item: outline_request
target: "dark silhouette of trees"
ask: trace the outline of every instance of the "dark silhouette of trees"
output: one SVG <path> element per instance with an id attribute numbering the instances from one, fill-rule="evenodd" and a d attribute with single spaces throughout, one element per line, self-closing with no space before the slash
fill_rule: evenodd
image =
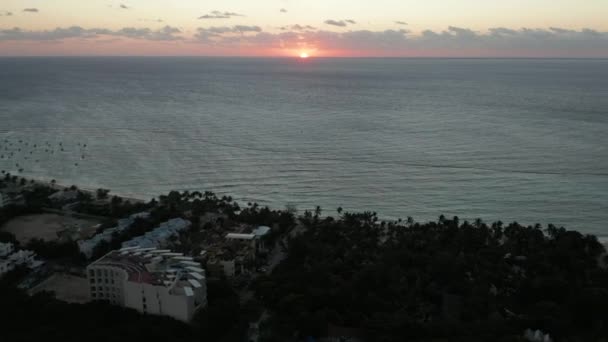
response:
<path id="1" fill-rule="evenodd" d="M 110 190 L 100 188 L 96 190 L 96 195 L 97 199 L 104 199 L 108 198 L 108 193 L 109 195 Z"/>
<path id="2" fill-rule="evenodd" d="M 471 223 L 441 216 L 438 221 L 421 224 L 409 219 L 405 225 L 395 222 L 379 222 L 375 213 L 346 213 L 339 220 L 329 217 L 321 219 L 306 212 L 299 220 L 308 227 L 302 234 L 290 239 L 287 258 L 276 268 L 272 275 L 260 277 L 253 285 L 258 297 L 276 313 L 266 327 L 279 340 L 289 337 L 295 332 L 300 338 L 325 335 L 328 324 L 357 328 L 374 341 L 393 341 L 438 339 L 459 340 L 518 339 L 526 328 L 541 329 L 556 337 L 579 338 L 592 341 L 608 334 L 608 272 L 598 266 L 598 260 L 605 250 L 595 237 L 550 226 L 544 232 L 540 226 L 527 227 L 514 223 L 504 226 L 501 221 L 488 226 L 479 219 Z"/>

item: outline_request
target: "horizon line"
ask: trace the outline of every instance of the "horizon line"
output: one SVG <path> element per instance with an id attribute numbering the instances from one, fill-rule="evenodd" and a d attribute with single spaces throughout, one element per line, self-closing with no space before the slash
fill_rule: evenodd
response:
<path id="1" fill-rule="evenodd" d="M 489 60 L 512 59 L 544 59 L 567 60 L 608 60 L 608 56 L 604 57 L 571 57 L 549 56 L 316 56 L 310 56 L 306 60 L 325 59 L 485 59 Z M 270 56 L 254 55 L 250 56 L 246 55 L 241 56 L 229 55 L 0 55 L 0 59 L 15 58 L 211 58 L 255 59 L 295 59 L 300 60 L 300 56 Z"/>

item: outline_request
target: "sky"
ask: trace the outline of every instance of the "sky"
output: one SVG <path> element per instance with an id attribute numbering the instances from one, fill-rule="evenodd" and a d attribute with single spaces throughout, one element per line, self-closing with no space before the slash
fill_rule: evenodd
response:
<path id="1" fill-rule="evenodd" d="M 204 56 L 298 56 L 304 53 L 315 57 L 608 57 L 608 0 L 333 0 L 105 0 L 0 0 L 0 56 L 43 55 L 141 55 Z"/>

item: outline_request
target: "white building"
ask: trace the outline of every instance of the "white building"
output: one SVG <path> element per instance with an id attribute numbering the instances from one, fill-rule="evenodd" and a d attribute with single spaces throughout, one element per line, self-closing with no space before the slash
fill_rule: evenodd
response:
<path id="1" fill-rule="evenodd" d="M 0 208 L 13 204 L 15 204 L 15 200 L 9 194 L 5 192 L 0 192 Z"/>
<path id="2" fill-rule="evenodd" d="M 0 257 L 3 257 L 13 253 L 14 249 L 14 247 L 12 243 L 4 243 L 0 242 Z"/>
<path id="3" fill-rule="evenodd" d="M 38 267 L 42 262 L 34 260 L 36 255 L 33 251 L 25 250 L 20 250 L 18 251 L 0 258 L 0 276 L 1 276 L 8 272 L 12 271 L 15 267 L 23 265 L 31 268 Z M 12 252 L 12 243 L 10 248 Z M 9 247 L 6 247 L 8 251 Z"/>
<path id="4" fill-rule="evenodd" d="M 87 259 L 91 259 L 94 248 L 102 241 L 108 242 L 112 241 L 112 237 L 114 233 L 121 233 L 128 230 L 138 217 L 144 219 L 149 217 L 149 212 L 142 212 L 140 213 L 134 214 L 126 218 L 118 220 L 116 227 L 106 229 L 102 232 L 98 234 L 87 240 L 82 240 L 78 241 L 78 245 L 80 252 L 84 254 Z"/>
<path id="5" fill-rule="evenodd" d="M 228 240 L 234 240 L 249 241 L 254 249 L 258 252 L 266 250 L 265 241 L 265 237 L 271 230 L 271 228 L 266 226 L 260 226 L 253 230 L 251 234 L 233 233 L 229 233 L 224 237 Z"/>
<path id="6" fill-rule="evenodd" d="M 216 276 L 214 277 L 219 277 L 221 272 L 225 277 L 230 278 L 235 276 L 237 269 L 235 258 L 223 259 L 220 257 L 215 257 L 207 261 L 207 267 L 211 277 Z"/>
<path id="7" fill-rule="evenodd" d="M 270 233 L 271 229 L 270 227 L 266 226 L 260 226 L 254 230 L 253 233 L 255 235 L 258 242 L 258 250 L 260 251 L 264 251 L 266 250 L 265 237 Z"/>
<path id="8" fill-rule="evenodd" d="M 153 248 L 127 247 L 107 254 L 87 267 L 87 274 L 90 285 L 90 295 L 92 300 L 105 300 L 114 304 L 135 309 L 142 313 L 170 316 L 178 320 L 189 321 L 198 309 L 205 307 L 207 303 L 205 271 L 200 268 L 200 264 L 180 253 L 173 253 L 168 250 L 161 250 Z"/>
<path id="9" fill-rule="evenodd" d="M 226 239 L 231 240 L 240 240 L 251 241 L 252 245 L 256 244 L 255 243 L 254 240 L 256 237 L 256 235 L 254 234 L 250 234 L 232 233 L 228 233 L 225 237 Z"/>
<path id="10" fill-rule="evenodd" d="M 135 246 L 145 248 L 162 248 L 167 246 L 167 243 L 171 237 L 180 235 L 178 233 L 185 231 L 191 227 L 191 222 L 181 218 L 175 218 L 163 223 L 158 227 L 151 231 L 144 234 L 144 235 L 136 237 L 128 241 L 122 242 L 122 247 L 131 247 Z"/>

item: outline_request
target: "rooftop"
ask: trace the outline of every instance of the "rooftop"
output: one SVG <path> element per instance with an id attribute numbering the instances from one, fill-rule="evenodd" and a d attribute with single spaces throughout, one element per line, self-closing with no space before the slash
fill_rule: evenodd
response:
<path id="1" fill-rule="evenodd" d="M 258 228 L 253 231 L 253 234 L 259 237 L 263 236 L 269 233 L 271 229 L 270 227 L 266 226 L 259 226 Z"/>
<path id="2" fill-rule="evenodd" d="M 148 232 L 143 235 L 135 237 L 128 241 L 123 242 L 122 247 L 129 247 L 136 246 L 141 247 L 160 247 L 160 245 L 170 237 L 178 234 L 178 233 L 187 229 L 191 226 L 191 222 L 180 218 L 175 218 L 163 223 L 158 227 L 153 230 Z"/>
<path id="3" fill-rule="evenodd" d="M 120 268 L 127 272 L 129 281 L 149 284 L 171 288 L 176 286 L 176 284 L 181 283 L 192 286 L 191 280 L 196 280 L 198 284 L 205 276 L 205 271 L 200 268 L 200 264 L 192 261 L 184 260 L 185 257 L 180 253 L 173 253 L 166 250 L 161 250 L 154 248 L 127 247 L 110 252 L 90 265 L 91 266 L 108 266 Z"/>
<path id="4" fill-rule="evenodd" d="M 228 233 L 226 236 L 227 239 L 232 239 L 251 240 L 253 239 L 257 236 L 254 234 L 244 234 L 232 233 Z"/>

